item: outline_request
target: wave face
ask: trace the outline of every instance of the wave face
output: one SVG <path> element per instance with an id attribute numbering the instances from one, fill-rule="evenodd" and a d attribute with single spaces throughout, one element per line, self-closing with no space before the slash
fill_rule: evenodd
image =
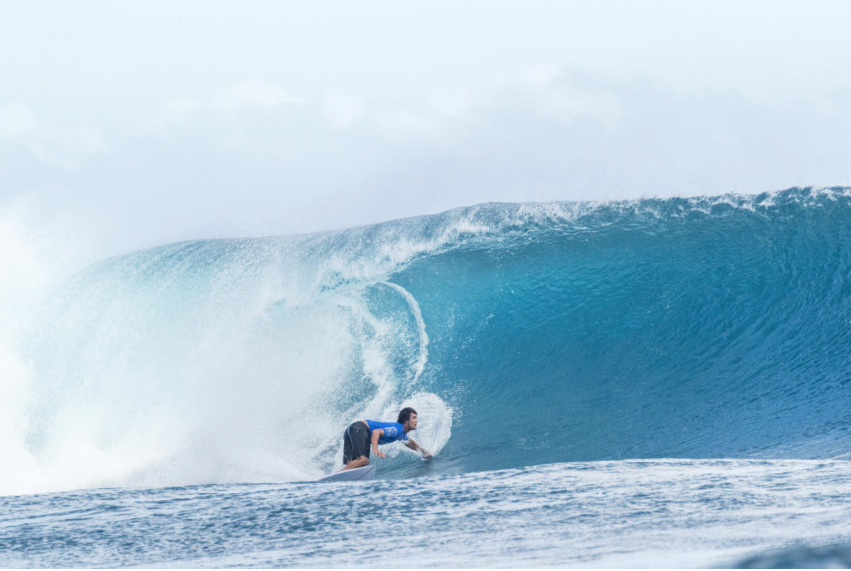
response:
<path id="1" fill-rule="evenodd" d="M 178 243 L 111 259 L 92 266 L 64 285 L 44 308 L 22 351 L 29 363 L 30 386 L 18 442 L 1 449 L 27 461 L 36 491 L 107 485 L 167 485 L 224 481 L 278 481 L 317 476 L 340 460 L 340 433 L 354 418 L 394 416 L 400 405 L 411 404 L 421 412 L 417 440 L 440 454 L 438 463 L 391 457 L 382 472 L 390 476 L 509 468 L 555 462 L 674 457 L 828 457 L 845 451 L 851 416 L 851 191 L 795 189 L 765 195 L 659 199 L 608 203 L 488 204 L 343 231 L 302 236 Z"/>

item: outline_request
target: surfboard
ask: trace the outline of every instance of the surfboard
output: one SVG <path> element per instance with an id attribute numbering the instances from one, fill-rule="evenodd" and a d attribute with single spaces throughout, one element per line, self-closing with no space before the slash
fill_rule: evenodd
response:
<path id="1" fill-rule="evenodd" d="M 337 472 L 316 481 L 318 482 L 358 481 L 375 480 L 375 465 L 369 465 L 364 467 L 343 471 Z"/>

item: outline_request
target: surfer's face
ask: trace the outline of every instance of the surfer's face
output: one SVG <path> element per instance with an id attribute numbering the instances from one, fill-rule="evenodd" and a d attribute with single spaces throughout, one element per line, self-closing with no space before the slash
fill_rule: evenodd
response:
<path id="1" fill-rule="evenodd" d="M 404 425 L 406 429 L 406 433 L 408 431 L 416 430 L 418 420 L 417 418 L 417 414 L 412 413 L 409 418 Z"/>

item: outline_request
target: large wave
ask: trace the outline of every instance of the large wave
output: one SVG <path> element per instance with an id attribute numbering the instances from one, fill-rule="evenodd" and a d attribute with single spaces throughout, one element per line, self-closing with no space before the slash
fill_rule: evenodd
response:
<path id="1" fill-rule="evenodd" d="M 5 432 L 0 452 L 27 469 L 24 480 L 3 461 L 2 493 L 107 485 L 165 485 L 221 481 L 276 481 L 314 477 L 339 461 L 340 433 L 350 421 L 367 416 L 389 418 L 405 403 L 418 407 L 422 423 L 415 438 L 441 454 L 437 463 L 390 459 L 382 473 L 399 476 L 436 471 L 458 472 L 566 461 L 671 457 L 821 457 L 842 454 L 848 443 L 851 305 L 851 192 L 839 189 L 793 189 L 766 195 L 660 199 L 600 203 L 488 204 L 360 228 L 302 236 L 178 243 L 102 261 L 65 283 L 44 306 L 20 351 L 28 365 L 27 395 L 17 398 L 19 430 Z"/>

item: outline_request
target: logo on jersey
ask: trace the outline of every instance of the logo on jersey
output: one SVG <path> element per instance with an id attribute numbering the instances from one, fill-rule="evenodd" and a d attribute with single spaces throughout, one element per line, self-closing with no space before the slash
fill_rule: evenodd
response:
<path id="1" fill-rule="evenodd" d="M 387 427 L 383 430 L 385 431 L 385 436 L 388 437 L 393 437 L 397 436 L 399 430 L 395 427 Z"/>

